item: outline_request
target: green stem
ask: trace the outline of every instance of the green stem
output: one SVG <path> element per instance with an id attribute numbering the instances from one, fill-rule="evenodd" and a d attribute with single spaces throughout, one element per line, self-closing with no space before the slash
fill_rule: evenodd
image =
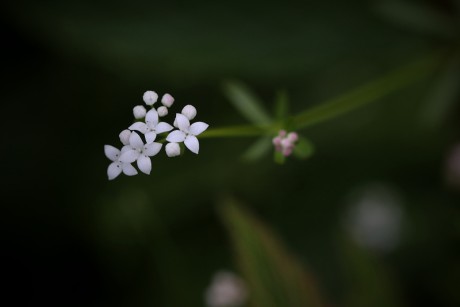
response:
<path id="1" fill-rule="evenodd" d="M 271 126 L 263 127 L 248 125 L 243 125 L 239 126 L 233 126 L 218 128 L 210 129 L 199 135 L 199 139 L 204 138 L 227 137 L 250 137 L 259 136 L 263 135 L 270 134 L 273 130 Z"/>

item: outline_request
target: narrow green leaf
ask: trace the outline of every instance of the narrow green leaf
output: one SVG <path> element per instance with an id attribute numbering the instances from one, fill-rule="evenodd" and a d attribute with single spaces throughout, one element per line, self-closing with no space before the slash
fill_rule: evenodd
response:
<path id="1" fill-rule="evenodd" d="M 271 117 L 265 109 L 260 99 L 246 86 L 239 82 L 235 81 L 231 81 L 224 83 L 223 88 L 225 94 L 230 101 L 234 106 L 247 120 L 256 125 L 269 125 L 272 121 Z"/>
<path id="2" fill-rule="evenodd" d="M 396 282 L 389 273 L 389 269 L 373 254 L 361 248 L 348 239 L 342 237 L 340 248 L 340 252 L 343 270 L 345 274 L 345 280 L 344 284 L 346 288 L 343 307 L 365 307 L 369 306 L 378 307 L 385 307 L 390 306 L 399 307 L 403 305 L 398 294 L 398 286 Z"/>
<path id="3" fill-rule="evenodd" d="M 312 156 L 314 152 L 314 146 L 310 141 L 305 138 L 301 137 L 299 137 L 299 139 L 296 144 L 293 151 L 293 154 L 297 157 L 301 159 L 306 159 Z"/>
<path id="4" fill-rule="evenodd" d="M 423 122 L 428 126 L 435 127 L 441 124 L 448 115 L 450 111 L 453 111 L 454 104 L 458 101 L 460 94 L 460 57 L 457 56 L 448 61 L 445 67 L 440 73 L 438 77 L 434 82 L 433 88 L 427 98 L 426 105 L 422 110 L 422 114 L 421 114 Z"/>
<path id="5" fill-rule="evenodd" d="M 343 114 L 364 105 L 375 101 L 391 93 L 427 76 L 429 74 L 433 72 L 440 62 L 440 54 L 433 54 L 429 56 L 418 60 L 402 68 L 392 72 L 383 77 L 342 95 L 329 101 L 307 110 L 293 118 L 293 122 L 296 126 L 296 129 L 304 128 L 327 120 Z"/>
<path id="6" fill-rule="evenodd" d="M 241 207 L 235 200 L 228 198 L 222 202 L 220 209 L 221 217 L 229 233 L 240 269 L 249 287 L 251 306 L 260 307 L 316 307 L 323 306 L 315 281 L 300 263 L 283 245 L 273 232 L 246 210 Z"/>
<path id="7" fill-rule="evenodd" d="M 274 151 L 274 162 L 281 165 L 285 163 L 286 158 L 282 153 L 278 151 Z"/>
<path id="8" fill-rule="evenodd" d="M 247 151 L 243 154 L 242 159 L 246 161 L 254 161 L 260 158 L 265 154 L 272 148 L 272 144 L 271 137 L 265 136 L 263 136 L 250 146 Z"/>
<path id="9" fill-rule="evenodd" d="M 286 120 L 289 115 L 289 99 L 286 91 L 282 90 L 283 91 L 278 91 L 278 92 L 275 99 L 275 114 L 277 122 L 279 122 L 283 127 L 284 125 Z"/>

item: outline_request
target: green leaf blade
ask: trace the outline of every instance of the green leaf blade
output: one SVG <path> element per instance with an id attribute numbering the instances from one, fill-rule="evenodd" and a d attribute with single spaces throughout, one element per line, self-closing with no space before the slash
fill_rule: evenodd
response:
<path id="1" fill-rule="evenodd" d="M 264 107 L 261 101 L 248 87 L 241 83 L 236 81 L 229 81 L 223 84 L 223 89 L 225 94 L 229 100 L 234 106 L 247 120 L 256 125 L 269 125 L 272 121 L 271 117 Z"/>

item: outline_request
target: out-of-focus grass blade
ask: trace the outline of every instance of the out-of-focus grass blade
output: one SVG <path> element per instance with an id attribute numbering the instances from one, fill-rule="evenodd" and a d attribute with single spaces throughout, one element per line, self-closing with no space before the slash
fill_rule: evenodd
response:
<path id="1" fill-rule="evenodd" d="M 243 154 L 242 159 L 245 161 L 254 161 L 260 158 L 264 155 L 269 152 L 272 147 L 273 147 L 271 137 L 267 136 L 263 136 L 250 146 L 247 151 Z"/>
<path id="2" fill-rule="evenodd" d="M 271 124 L 272 120 L 270 116 L 264 107 L 260 99 L 246 86 L 239 82 L 235 81 L 229 81 L 224 83 L 223 88 L 225 94 L 230 101 L 241 114 L 248 120 L 252 123 L 256 125 L 266 125 Z"/>
<path id="3" fill-rule="evenodd" d="M 345 282 L 346 288 L 344 300 L 345 304 L 342 306 L 351 307 L 366 307 L 370 306 L 377 307 L 388 307 L 386 306 L 398 307 L 402 306 L 400 299 L 397 294 L 397 286 L 392 278 L 388 268 L 377 258 L 372 256 L 372 254 L 358 247 L 355 243 L 343 238 L 341 244 L 340 258 L 343 262 L 342 266 L 345 274 Z"/>
<path id="4" fill-rule="evenodd" d="M 221 203 L 220 211 L 221 216 L 230 235 L 235 251 L 238 263 L 245 279 L 248 282 L 251 306 L 262 307 L 298 307 L 323 306 L 315 283 L 313 279 L 293 256 L 288 252 L 280 241 L 267 227 L 239 205 L 234 199 L 228 198 Z"/>
<path id="5" fill-rule="evenodd" d="M 301 137 L 299 137 L 299 139 L 294 148 L 293 153 L 296 157 L 302 159 L 306 159 L 310 157 L 314 154 L 314 146 L 310 141 L 305 138 Z"/>
<path id="6" fill-rule="evenodd" d="M 422 118 L 423 122 L 432 127 L 439 125 L 452 109 L 453 104 L 460 99 L 460 57 L 455 57 L 450 61 L 448 62 L 445 69 L 441 73 L 438 79 L 435 83 L 431 93 L 428 98 L 426 107 L 423 109 Z"/>
<path id="7" fill-rule="evenodd" d="M 382 1 L 377 6 L 378 11 L 390 21 L 398 24 L 406 28 L 412 29 L 422 33 L 426 33 L 447 38 L 453 38 L 455 34 L 454 33 L 455 26 L 451 20 L 450 21 L 448 15 L 437 11 L 432 7 L 430 7 L 421 3 L 412 3 L 405 1 Z"/>
<path id="8" fill-rule="evenodd" d="M 298 130 L 328 120 L 362 106 L 375 101 L 425 77 L 433 72 L 435 68 L 439 65 L 440 59 L 440 54 L 436 53 L 410 63 L 406 66 L 402 68 L 389 73 L 381 78 L 368 83 L 356 89 L 346 93 L 338 97 L 314 107 L 306 110 L 293 118 L 293 123 Z"/>
<path id="9" fill-rule="evenodd" d="M 277 92 L 275 100 L 275 113 L 274 111 L 276 121 L 280 123 L 283 126 L 285 126 L 287 118 L 289 115 L 289 98 L 286 91 L 282 90 Z"/>

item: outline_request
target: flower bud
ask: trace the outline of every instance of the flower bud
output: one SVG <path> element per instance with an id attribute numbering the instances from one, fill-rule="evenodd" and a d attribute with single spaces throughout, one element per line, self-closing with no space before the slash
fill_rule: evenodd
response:
<path id="1" fill-rule="evenodd" d="M 179 156 L 180 154 L 180 147 L 178 143 L 168 143 L 165 148 L 167 156 L 170 157 Z"/>
<path id="2" fill-rule="evenodd" d="M 133 107 L 133 113 L 135 118 L 137 119 L 141 119 L 145 117 L 146 115 L 146 110 L 144 106 L 140 105 Z"/>
<path id="3" fill-rule="evenodd" d="M 164 94 L 161 100 L 161 102 L 164 106 L 169 107 L 171 107 L 174 102 L 174 98 L 169 94 Z"/>
<path id="4" fill-rule="evenodd" d="M 196 116 L 197 112 L 195 107 L 191 105 L 186 105 L 182 110 L 181 114 L 182 113 L 185 116 L 190 120 L 191 120 Z"/>
<path id="5" fill-rule="evenodd" d="M 158 108 L 157 111 L 159 116 L 162 117 L 166 116 L 168 113 L 168 109 L 164 106 L 162 106 Z"/>
<path id="6" fill-rule="evenodd" d="M 146 91 L 143 96 L 143 99 L 146 104 L 150 106 L 157 102 L 158 98 L 158 94 L 156 92 L 152 91 Z"/>
<path id="7" fill-rule="evenodd" d="M 295 143 L 298 139 L 298 134 L 295 132 L 290 132 L 287 137 L 291 143 Z"/>
<path id="8" fill-rule="evenodd" d="M 130 130 L 126 129 L 119 134 L 119 136 L 120 140 L 123 145 L 128 145 L 129 143 L 129 139 L 132 132 Z"/>

